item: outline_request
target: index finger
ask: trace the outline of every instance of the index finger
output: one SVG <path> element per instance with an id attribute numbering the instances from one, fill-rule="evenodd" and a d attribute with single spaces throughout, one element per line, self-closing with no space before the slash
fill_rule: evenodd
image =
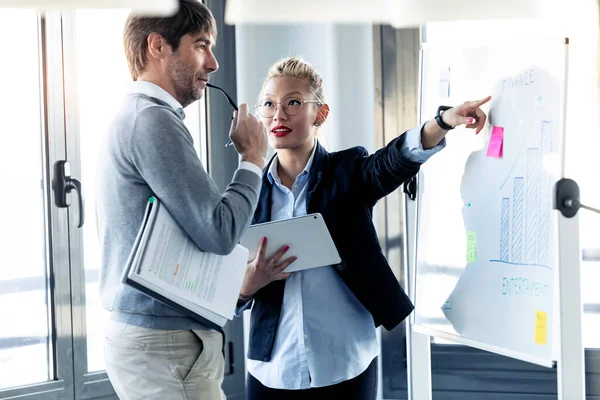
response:
<path id="1" fill-rule="evenodd" d="M 243 103 L 239 105 L 239 115 L 243 118 L 249 117 L 248 116 L 248 105 L 245 103 Z"/>
<path id="2" fill-rule="evenodd" d="M 469 102 L 469 106 L 474 109 L 478 108 L 482 105 L 490 101 L 491 97 L 492 96 L 488 96 L 484 98 L 483 99 Z"/>
<path id="3" fill-rule="evenodd" d="M 231 120 L 231 128 L 233 128 L 237 126 L 238 112 L 239 111 L 234 111 Z"/>

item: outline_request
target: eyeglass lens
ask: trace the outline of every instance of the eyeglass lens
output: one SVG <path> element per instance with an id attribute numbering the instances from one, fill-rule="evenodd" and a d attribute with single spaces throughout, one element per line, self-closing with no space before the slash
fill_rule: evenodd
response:
<path id="1" fill-rule="evenodd" d="M 303 101 L 296 99 L 291 99 L 284 102 L 275 103 L 275 102 L 268 100 L 263 100 L 257 105 L 257 109 L 260 115 L 266 118 L 270 118 L 274 116 L 279 105 L 283 106 L 283 110 L 287 115 L 291 116 L 295 115 L 299 113 L 303 104 Z"/>

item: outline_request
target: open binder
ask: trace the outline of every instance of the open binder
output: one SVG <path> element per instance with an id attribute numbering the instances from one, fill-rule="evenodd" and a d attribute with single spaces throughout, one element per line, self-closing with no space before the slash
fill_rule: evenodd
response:
<path id="1" fill-rule="evenodd" d="M 233 316 L 246 268 L 249 252 L 245 247 L 238 245 L 230 254 L 222 256 L 200 250 L 157 198 L 151 197 L 148 201 L 143 220 L 127 262 L 122 282 L 160 301 L 214 329 L 220 330 Z"/>

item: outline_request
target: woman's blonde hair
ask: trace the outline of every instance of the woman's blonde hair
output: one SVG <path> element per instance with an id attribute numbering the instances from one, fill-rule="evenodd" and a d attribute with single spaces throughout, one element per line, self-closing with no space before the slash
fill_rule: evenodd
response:
<path id="1" fill-rule="evenodd" d="M 261 90 L 259 94 L 258 101 L 262 99 L 264 95 L 266 85 L 270 79 L 278 77 L 290 77 L 294 78 L 305 79 L 310 91 L 322 105 L 326 102 L 322 78 L 314 68 L 314 67 L 299 57 L 287 57 L 275 62 L 270 68 L 264 80 Z"/>

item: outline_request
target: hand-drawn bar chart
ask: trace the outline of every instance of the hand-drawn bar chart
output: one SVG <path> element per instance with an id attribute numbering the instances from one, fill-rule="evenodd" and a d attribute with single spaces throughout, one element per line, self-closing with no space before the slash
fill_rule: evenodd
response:
<path id="1" fill-rule="evenodd" d="M 548 244 L 550 237 L 549 215 L 551 208 L 551 202 L 552 190 L 550 173 L 542 168 L 543 158 L 552 152 L 552 121 L 542 121 L 539 147 L 528 147 L 525 156 L 525 176 L 517 176 L 513 177 L 512 197 L 502 197 L 501 202 L 501 207 L 499 259 L 489 261 L 513 264 L 539 266 L 549 268 L 549 248 Z"/>

